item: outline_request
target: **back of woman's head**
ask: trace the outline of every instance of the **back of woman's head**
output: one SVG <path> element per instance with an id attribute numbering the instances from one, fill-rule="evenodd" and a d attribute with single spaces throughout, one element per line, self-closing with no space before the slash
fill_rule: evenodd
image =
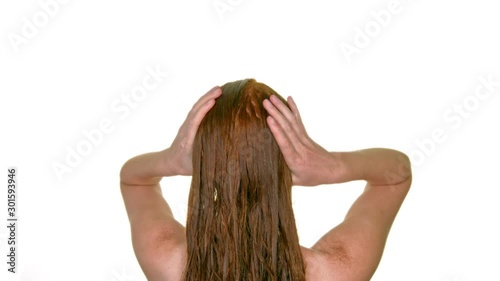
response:
<path id="1" fill-rule="evenodd" d="M 304 274 L 305 270 L 298 239 L 291 201 L 291 192 L 292 180 L 290 171 L 266 122 L 267 112 L 261 103 L 274 94 L 285 102 L 272 88 L 251 79 L 228 83 L 222 86 L 222 93 L 211 110 L 207 113 L 199 127 L 193 149 L 193 174 L 189 200 L 186 230 L 188 253 L 185 280 L 207 281 L 212 280 L 305 280 Z"/>

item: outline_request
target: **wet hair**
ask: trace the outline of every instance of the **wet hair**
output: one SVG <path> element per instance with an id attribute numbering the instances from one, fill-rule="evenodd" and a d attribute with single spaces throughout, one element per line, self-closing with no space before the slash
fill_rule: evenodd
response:
<path id="1" fill-rule="evenodd" d="M 291 194 L 292 180 L 291 173 L 275 140 L 266 122 L 267 112 L 263 106 L 263 101 L 274 94 L 288 106 L 286 101 L 268 86 L 253 79 L 246 79 L 227 83 L 222 86 L 222 93 L 211 110 L 206 114 L 197 131 L 193 148 L 193 172 L 189 198 L 186 228 L 187 246 L 187 263 L 184 275 L 185 281 L 203 281 L 222 280 L 227 281 L 250 280 L 254 281 L 269 280 L 305 280 L 305 268 L 298 237 L 292 206 Z"/>

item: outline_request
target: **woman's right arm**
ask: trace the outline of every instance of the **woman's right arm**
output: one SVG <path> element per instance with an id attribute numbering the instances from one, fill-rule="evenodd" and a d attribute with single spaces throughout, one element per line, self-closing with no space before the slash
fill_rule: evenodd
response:
<path id="1" fill-rule="evenodd" d="M 343 173 L 338 175 L 336 182 L 344 182 L 354 180 L 366 180 L 366 186 L 363 192 L 352 205 L 345 216 L 344 221 L 325 234 L 312 248 L 317 251 L 326 255 L 332 263 L 347 265 L 346 269 L 348 276 L 347 280 L 369 280 L 377 268 L 382 256 L 389 232 L 399 210 L 410 188 L 412 180 L 409 160 L 407 156 L 400 152 L 390 149 L 374 148 L 361 151 L 333 153 L 343 167 Z"/>
<path id="2" fill-rule="evenodd" d="M 406 180 L 411 176 L 411 170 L 409 158 L 404 154 L 396 150 L 383 148 L 371 148 L 349 152 L 331 152 L 331 157 L 334 159 L 333 162 L 337 162 L 336 166 L 341 166 L 340 172 L 334 173 L 330 183 L 339 183 L 357 180 L 364 180 L 373 185 L 380 185 L 389 186 L 397 184 Z"/>
<path id="3" fill-rule="evenodd" d="M 343 222 L 324 235 L 312 248 L 316 252 L 325 256 L 337 270 L 342 270 L 348 280 L 368 280 L 374 273 L 380 261 L 390 228 L 411 185 L 411 175 L 410 162 L 407 156 L 397 150 L 378 148 L 368 149 L 350 152 L 328 152 L 309 138 L 302 123 L 298 109 L 292 98 L 288 98 L 289 108 L 274 96 L 264 102 L 264 106 L 269 113 L 268 124 L 292 173 L 294 185 L 312 186 L 314 185 L 339 183 L 357 180 L 366 180 L 365 190 L 353 204 L 347 213 Z"/>

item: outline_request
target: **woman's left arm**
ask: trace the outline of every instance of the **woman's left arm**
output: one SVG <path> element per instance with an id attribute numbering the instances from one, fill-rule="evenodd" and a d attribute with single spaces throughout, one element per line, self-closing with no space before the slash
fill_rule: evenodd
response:
<path id="1" fill-rule="evenodd" d="M 197 101 L 189 113 L 186 119 L 180 128 L 174 141 L 170 147 L 161 151 L 143 154 L 132 158 L 125 163 L 120 172 L 120 185 L 122 195 L 131 227 L 133 247 L 136 255 L 146 275 L 150 272 L 151 276 L 156 275 L 153 269 L 160 265 L 165 266 L 177 260 L 176 253 L 181 249 L 185 249 L 185 229 L 180 223 L 176 221 L 169 206 L 163 197 L 160 184 L 162 177 L 180 175 L 192 175 L 192 147 L 198 127 L 206 113 L 214 106 L 215 100 L 221 93 L 220 87 L 215 87 Z"/>
<path id="2" fill-rule="evenodd" d="M 128 160 L 123 166 L 120 172 L 120 181 L 122 185 L 135 185 L 150 186 L 158 184 L 163 177 L 173 176 L 176 175 L 176 171 L 172 167 L 172 157 L 169 156 L 170 148 L 165 149 L 164 151 L 152 152 L 136 156 Z"/>
<path id="3" fill-rule="evenodd" d="M 163 196 L 159 182 L 163 176 L 173 175 L 166 166 L 168 162 L 168 149 L 163 151 L 149 153 L 137 156 L 127 161 L 123 166 L 120 173 L 120 184 L 121 192 L 130 224 L 133 248 L 138 261 L 148 280 L 160 280 L 165 278 L 165 273 L 162 264 L 168 268 L 179 268 L 176 263 L 183 262 L 183 250 L 185 246 L 185 228 L 174 217 L 172 211 Z"/>

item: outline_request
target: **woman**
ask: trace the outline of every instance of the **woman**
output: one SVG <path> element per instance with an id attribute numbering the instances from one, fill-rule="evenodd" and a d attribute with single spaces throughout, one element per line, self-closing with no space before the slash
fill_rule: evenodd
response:
<path id="1" fill-rule="evenodd" d="M 348 152 L 328 152 L 309 138 L 302 123 L 298 108 L 291 97 L 286 101 L 269 87 L 252 79 L 230 82 L 221 87 L 215 87 L 199 99 L 192 108 L 171 146 L 164 150 L 134 157 L 125 163 L 121 171 L 121 189 L 131 227 L 134 250 L 142 269 L 149 280 L 369 280 L 379 264 L 390 228 L 411 184 L 410 163 L 407 156 L 395 150 L 377 148 Z M 328 232 L 310 249 L 299 245 L 291 201 L 291 185 L 311 186 L 346 182 L 354 180 L 366 180 L 365 190 L 353 204 L 343 222 Z M 192 175 L 186 230 L 174 217 L 162 194 L 159 182 L 163 176 Z"/>

